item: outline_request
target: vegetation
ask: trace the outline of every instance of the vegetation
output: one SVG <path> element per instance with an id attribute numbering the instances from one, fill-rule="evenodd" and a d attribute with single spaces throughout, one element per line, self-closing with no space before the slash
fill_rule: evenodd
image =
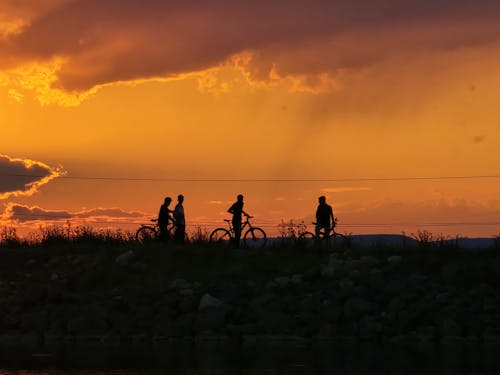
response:
<path id="1" fill-rule="evenodd" d="M 319 246 L 306 249 L 278 240 L 262 250 L 240 249 L 209 244 L 206 230 L 198 228 L 185 246 L 156 241 L 143 244 L 136 242 L 132 233 L 67 226 L 61 227 L 46 227 L 28 237 L 20 237 L 12 227 L 0 229 L 0 303 L 3 313 L 0 317 L 0 329 L 4 335 L 36 335 L 41 338 L 88 337 L 130 337 L 134 335 L 149 337 L 190 337 L 206 334 L 241 337 L 246 335 L 275 334 L 308 337 L 354 337 L 371 340 L 404 336 L 411 339 L 436 340 L 451 336 L 489 339 L 500 336 L 499 320 L 500 298 L 495 288 L 500 268 L 499 239 L 490 250 L 464 251 L 455 244 L 449 246 L 428 233 L 420 233 L 419 246 L 391 246 L 381 241 L 370 247 L 356 247 L 349 243 L 327 251 Z"/>

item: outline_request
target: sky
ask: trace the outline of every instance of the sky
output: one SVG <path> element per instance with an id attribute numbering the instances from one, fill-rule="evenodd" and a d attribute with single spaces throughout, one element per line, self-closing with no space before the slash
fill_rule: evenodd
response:
<path id="1" fill-rule="evenodd" d="M 500 3 L 492 0 L 369 0 L 171 1 L 151 0 L 0 0 L 0 224 L 24 231 L 55 223 L 133 229 L 156 215 L 165 196 L 184 195 L 188 230 L 220 226 L 237 194 L 245 194 L 245 210 L 254 216 L 254 222 L 273 234 L 281 221 L 304 221 L 311 228 L 319 195 L 325 195 L 339 221 L 338 230 L 347 233 L 416 233 L 421 229 L 448 236 L 494 236 L 500 234 L 500 109 L 497 96 L 500 91 Z"/>

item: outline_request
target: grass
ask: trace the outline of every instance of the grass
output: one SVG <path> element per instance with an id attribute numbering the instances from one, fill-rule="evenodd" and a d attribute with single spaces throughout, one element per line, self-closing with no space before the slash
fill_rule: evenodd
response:
<path id="1" fill-rule="evenodd" d="M 100 230 L 88 227 L 66 225 L 40 228 L 39 232 L 21 238 L 13 228 L 0 228 L 0 271 L 2 276 L 9 274 L 14 278 L 17 270 L 25 269 L 28 262 L 47 263 L 54 257 L 71 258 L 72 256 L 91 255 L 97 263 L 96 269 L 88 271 L 90 278 L 95 278 L 96 283 L 106 280 L 107 285 L 116 285 L 127 279 L 133 278 L 133 272 L 149 273 L 152 281 L 179 278 L 202 282 L 227 279 L 251 280 L 258 282 L 277 276 L 317 272 L 329 262 L 330 252 L 313 250 L 308 251 L 292 246 L 283 246 L 278 242 L 274 245 L 261 250 L 249 249 L 235 249 L 224 246 L 218 246 L 208 243 L 208 233 L 200 228 L 193 235 L 190 242 L 184 246 L 156 241 L 143 245 L 135 241 L 133 233 L 115 230 Z M 356 248 L 351 246 L 337 249 L 335 255 L 341 259 L 359 259 L 364 256 L 371 256 L 384 260 L 393 255 L 402 255 L 405 261 L 400 267 L 403 272 L 411 272 L 423 267 L 427 269 L 440 267 L 443 262 L 472 259 L 477 256 L 477 252 L 462 252 L 458 246 L 443 246 L 444 241 L 432 241 L 432 235 L 424 232 L 421 236 L 421 247 L 391 247 L 381 243 L 368 248 Z M 128 251 L 134 251 L 135 261 L 143 270 L 116 266 L 116 257 Z M 481 251 L 481 257 L 498 257 L 500 248 L 500 236 L 491 249 Z"/>

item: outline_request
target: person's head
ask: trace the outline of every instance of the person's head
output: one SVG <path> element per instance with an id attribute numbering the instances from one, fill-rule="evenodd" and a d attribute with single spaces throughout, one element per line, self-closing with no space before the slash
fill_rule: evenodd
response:
<path id="1" fill-rule="evenodd" d="M 172 199 L 169 197 L 165 197 L 164 202 L 167 206 L 171 203 Z"/>
<path id="2" fill-rule="evenodd" d="M 243 202 L 243 195 L 241 194 L 240 193 L 237 197 L 237 201 L 239 202 Z"/>
<path id="3" fill-rule="evenodd" d="M 184 201 L 184 197 L 181 193 L 179 196 L 178 194 L 178 199 L 179 203 L 182 203 Z"/>
<path id="4" fill-rule="evenodd" d="M 326 198 L 325 196 L 321 196 L 318 198 L 319 204 L 325 204 L 326 202 Z"/>

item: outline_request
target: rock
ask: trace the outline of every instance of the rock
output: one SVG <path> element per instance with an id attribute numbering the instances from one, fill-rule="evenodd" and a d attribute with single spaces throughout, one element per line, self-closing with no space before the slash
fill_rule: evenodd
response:
<path id="1" fill-rule="evenodd" d="M 452 299 L 451 297 L 451 293 L 447 292 L 443 292 L 445 293 L 441 293 L 435 296 L 434 302 L 439 306 L 445 306 L 449 304 Z"/>
<path id="2" fill-rule="evenodd" d="M 214 332 L 220 332 L 224 328 L 226 320 L 227 315 L 230 310 L 227 306 L 223 305 L 208 307 L 202 310 L 198 315 L 196 326 L 197 331 L 202 332 L 207 330 Z"/>
<path id="3" fill-rule="evenodd" d="M 406 306 L 406 302 L 403 296 L 397 295 L 393 297 L 389 303 L 388 307 L 389 311 L 395 312 L 399 312 L 400 311 Z"/>
<path id="4" fill-rule="evenodd" d="M 277 287 L 282 288 L 283 288 L 289 285 L 291 281 L 291 279 L 287 277 L 278 277 L 274 279 L 274 283 Z"/>
<path id="5" fill-rule="evenodd" d="M 371 311 L 372 307 L 372 304 L 366 300 L 362 298 L 357 297 L 353 297 L 349 299 L 344 303 L 343 311 L 344 309 L 344 315 L 347 319 L 351 319 L 356 318 L 362 316 Z"/>
<path id="6" fill-rule="evenodd" d="M 192 296 L 194 293 L 192 289 L 188 288 L 189 289 L 181 289 L 179 292 L 180 295 L 185 297 L 188 296 Z"/>
<path id="7" fill-rule="evenodd" d="M 360 262 L 365 265 L 371 268 L 376 266 L 379 264 L 379 260 L 376 258 L 372 256 L 363 256 L 360 258 Z"/>
<path id="8" fill-rule="evenodd" d="M 441 335 L 444 337 L 461 337 L 463 334 L 462 330 L 455 320 L 450 318 L 446 318 L 442 323 L 441 330 Z"/>
<path id="9" fill-rule="evenodd" d="M 324 277 L 328 278 L 332 278 L 336 275 L 334 267 L 330 265 L 326 265 L 328 266 L 323 267 L 321 271 L 321 275 Z"/>
<path id="10" fill-rule="evenodd" d="M 291 278 L 291 283 L 296 284 L 302 284 L 303 280 L 303 275 L 299 274 L 294 274 Z"/>
<path id="11" fill-rule="evenodd" d="M 377 337 L 382 331 L 383 327 L 380 321 L 376 317 L 370 316 L 365 316 L 359 321 L 358 327 L 359 337 L 363 339 L 373 339 Z"/>
<path id="12" fill-rule="evenodd" d="M 27 266 L 32 266 L 36 264 L 38 262 L 34 259 L 29 259 L 26 263 Z"/>
<path id="13" fill-rule="evenodd" d="M 169 289 L 174 290 L 183 290 L 190 289 L 191 287 L 190 283 L 187 281 L 183 279 L 176 279 L 172 281 L 169 286 Z"/>
<path id="14" fill-rule="evenodd" d="M 155 336 L 169 337 L 173 336 L 174 328 L 174 321 L 170 319 L 166 318 L 159 318 L 155 321 L 154 326 L 152 331 Z"/>
<path id="15" fill-rule="evenodd" d="M 195 303 L 193 298 L 189 296 L 186 296 L 188 297 L 182 299 L 179 304 L 178 306 L 181 313 L 186 313 L 193 312 L 195 309 Z"/>
<path id="16" fill-rule="evenodd" d="M 361 276 L 361 272 L 359 270 L 355 269 L 349 272 L 349 278 L 352 280 L 359 280 Z"/>
<path id="17" fill-rule="evenodd" d="M 97 316 L 88 316 L 80 315 L 69 320 L 67 324 L 67 330 L 69 334 L 78 335 L 102 334 L 107 332 L 108 328 L 106 321 L 101 318 Z"/>
<path id="18" fill-rule="evenodd" d="M 435 340 L 437 332 L 437 330 L 435 326 L 428 325 L 430 326 L 419 327 L 417 330 L 417 337 L 422 341 L 431 341 Z"/>
<path id="19" fill-rule="evenodd" d="M 183 314 L 177 318 L 173 324 L 173 332 L 172 332 L 174 337 L 186 337 L 193 336 L 194 314 Z"/>
<path id="20" fill-rule="evenodd" d="M 263 315 L 259 324 L 262 333 L 273 334 L 284 334 L 292 331 L 292 326 L 289 316 L 281 312 L 269 312 Z"/>
<path id="21" fill-rule="evenodd" d="M 387 258 L 387 263 L 389 263 L 391 265 L 396 266 L 394 265 L 399 265 L 402 261 L 403 260 L 402 256 L 396 255 L 394 255 Z"/>
<path id="22" fill-rule="evenodd" d="M 20 319 L 20 328 L 24 331 L 29 333 L 44 332 L 48 324 L 48 314 L 44 311 L 40 312 L 23 314 Z"/>
<path id="23" fill-rule="evenodd" d="M 347 278 L 340 280 L 339 284 L 340 292 L 341 295 L 346 297 L 352 295 L 353 290 L 355 285 L 353 281 Z"/>
<path id="24" fill-rule="evenodd" d="M 451 262 L 442 266 L 441 275 L 444 282 L 448 284 L 454 284 L 459 281 L 463 277 L 464 273 L 462 269 L 461 265 L 455 262 Z"/>
<path id="25" fill-rule="evenodd" d="M 209 308 L 218 307 L 224 304 L 224 302 L 214 297 L 207 293 L 206 293 L 200 298 L 199 310 L 203 310 Z"/>
<path id="26" fill-rule="evenodd" d="M 130 250 L 123 253 L 120 255 L 115 259 L 115 263 L 121 266 L 125 266 L 130 264 L 134 259 L 135 257 L 135 253 L 132 251 Z"/>

